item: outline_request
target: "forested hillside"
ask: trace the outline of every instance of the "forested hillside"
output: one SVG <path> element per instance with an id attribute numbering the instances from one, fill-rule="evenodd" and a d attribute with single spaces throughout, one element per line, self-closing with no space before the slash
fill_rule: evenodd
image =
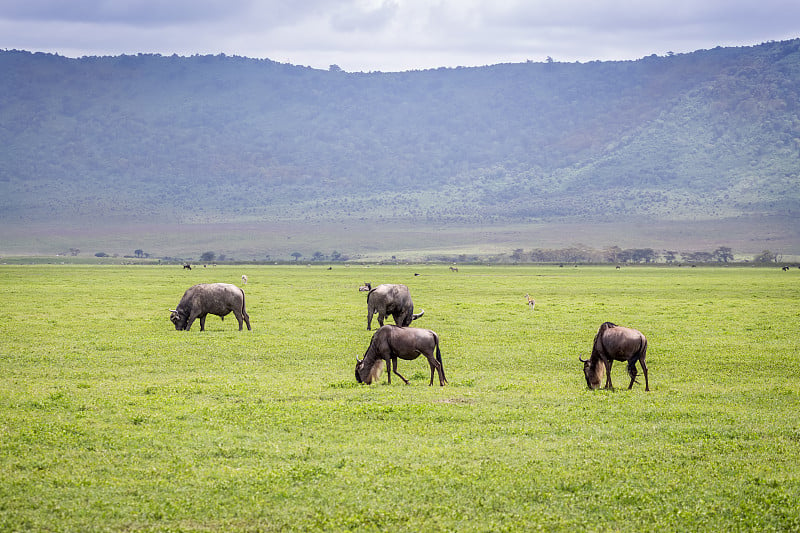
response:
<path id="1" fill-rule="evenodd" d="M 18 51 L 0 53 L 0 222 L 59 221 L 91 216 L 93 220 L 158 219 L 182 222 L 360 218 L 474 222 L 547 220 L 557 218 L 603 219 L 622 214 L 664 219 L 800 214 L 800 39 L 745 48 L 724 48 L 623 62 L 506 64 L 493 66 L 390 73 L 348 73 L 335 68 L 324 71 L 261 60 L 221 56 L 170 57 L 154 55 L 72 58 Z"/>

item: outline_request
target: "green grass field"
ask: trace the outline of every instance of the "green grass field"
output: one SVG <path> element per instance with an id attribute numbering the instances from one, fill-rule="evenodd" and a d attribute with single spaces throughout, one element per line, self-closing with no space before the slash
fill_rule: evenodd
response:
<path id="1" fill-rule="evenodd" d="M 0 266 L 0 531 L 527 531 L 531 530 L 672 531 L 799 531 L 800 519 L 800 272 L 753 268 L 463 267 L 455 274 L 445 266 L 221 267 L 185 271 L 176 266 Z M 411 383 L 358 385 L 354 376 L 355 359 L 368 347 L 365 295 L 357 290 L 364 281 L 406 283 L 423 315 L 414 325 L 439 332 L 448 387 L 428 387 L 428 364 L 421 358 L 398 366 Z M 578 356 L 588 356 L 596 329 L 603 320 L 634 327 L 647 334 L 651 393 L 641 383 L 629 391 L 623 363 L 612 372 L 617 391 L 587 391 Z M 235 319 L 209 316 L 205 331 L 176 332 L 168 317 L 187 287 L 212 280 L 240 284 L 243 273 L 253 331 L 239 332 Z M 526 306 L 525 292 L 537 298 L 535 311 Z"/>

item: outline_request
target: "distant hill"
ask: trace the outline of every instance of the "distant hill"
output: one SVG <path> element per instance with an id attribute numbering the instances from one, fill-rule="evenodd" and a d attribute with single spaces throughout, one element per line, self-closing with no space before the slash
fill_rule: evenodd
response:
<path id="1" fill-rule="evenodd" d="M 324 71 L 273 62 L 221 55 L 188 57 L 149 55 L 71 58 L 15 50 L 0 53 L 0 224 L 53 223 L 91 219 L 94 223 L 163 220 L 179 223 L 276 221 L 409 220 L 463 223 L 608 220 L 625 215 L 657 220 L 714 219 L 742 216 L 800 216 L 800 39 L 743 48 L 722 48 L 621 62 L 504 64 L 477 68 L 447 68 L 399 73 L 348 73 L 335 69 Z"/>

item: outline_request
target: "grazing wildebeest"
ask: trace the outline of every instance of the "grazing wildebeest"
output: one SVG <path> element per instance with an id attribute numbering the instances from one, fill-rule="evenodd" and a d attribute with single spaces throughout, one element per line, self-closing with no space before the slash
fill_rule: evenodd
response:
<path id="1" fill-rule="evenodd" d="M 378 322 L 380 326 L 384 326 L 384 319 L 388 314 L 393 317 L 396 325 L 404 327 L 408 326 L 415 320 L 424 314 L 424 309 L 418 314 L 413 313 L 414 308 L 408 287 L 401 284 L 382 284 L 374 288 L 368 283 L 369 288 L 367 297 L 368 311 L 367 330 L 371 330 L 371 323 L 374 312 L 378 312 Z"/>
<path id="2" fill-rule="evenodd" d="M 194 285 L 187 289 L 176 309 L 172 310 L 170 319 L 174 323 L 176 330 L 189 330 L 195 319 L 199 318 L 201 330 L 203 332 L 207 313 L 219 316 L 224 320 L 224 316 L 233 312 L 238 322 L 240 332 L 243 328 L 243 320 L 250 331 L 249 316 L 246 311 L 244 290 L 232 284 L 220 283 Z"/>
<path id="3" fill-rule="evenodd" d="M 457 267 L 453 266 L 451 266 L 448 268 L 452 271 L 457 273 L 459 271 Z"/>
<path id="4" fill-rule="evenodd" d="M 190 264 L 189 263 L 185 263 L 183 266 L 183 269 L 187 269 L 190 270 L 192 269 Z"/>
<path id="5" fill-rule="evenodd" d="M 631 379 L 628 389 L 631 389 L 636 379 L 637 374 L 636 363 L 640 362 L 645 378 L 645 390 L 649 392 L 648 371 L 645 361 L 647 346 L 647 339 L 642 333 L 635 329 L 619 326 L 609 322 L 605 322 L 600 327 L 595 337 L 591 357 L 587 361 L 579 357 L 580 361 L 584 363 L 584 372 L 588 387 L 592 389 L 600 388 L 601 374 L 604 369 L 606 376 L 605 389 L 612 389 L 611 376 L 611 369 L 613 361 L 627 361 L 627 370 Z"/>
<path id="6" fill-rule="evenodd" d="M 429 386 L 433 384 L 434 370 L 438 373 L 440 387 L 447 383 L 444 371 L 439 346 L 439 339 L 437 334 L 430 330 L 418 328 L 401 327 L 392 325 L 386 325 L 378 329 L 373 336 L 362 360 L 357 359 L 355 370 L 356 380 L 360 383 L 370 384 L 377 380 L 384 365 L 387 365 L 387 378 L 390 385 L 392 372 L 398 376 L 407 384 L 410 382 L 397 372 L 397 359 L 412 360 L 422 354 L 427 358 L 431 372 Z"/>

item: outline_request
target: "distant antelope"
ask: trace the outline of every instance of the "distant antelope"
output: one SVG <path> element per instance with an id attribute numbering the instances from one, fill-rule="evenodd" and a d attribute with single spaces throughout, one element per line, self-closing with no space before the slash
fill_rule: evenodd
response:
<path id="1" fill-rule="evenodd" d="M 242 276 L 242 280 L 243 284 L 247 284 L 248 279 L 246 275 L 243 274 Z"/>
<path id="2" fill-rule="evenodd" d="M 459 271 L 457 267 L 451 266 L 449 267 L 450 271 L 457 272 Z"/>
<path id="3" fill-rule="evenodd" d="M 529 306 L 532 310 L 535 308 L 535 303 L 536 305 L 535 299 L 533 298 L 528 294 L 526 294 L 526 298 Z"/>

